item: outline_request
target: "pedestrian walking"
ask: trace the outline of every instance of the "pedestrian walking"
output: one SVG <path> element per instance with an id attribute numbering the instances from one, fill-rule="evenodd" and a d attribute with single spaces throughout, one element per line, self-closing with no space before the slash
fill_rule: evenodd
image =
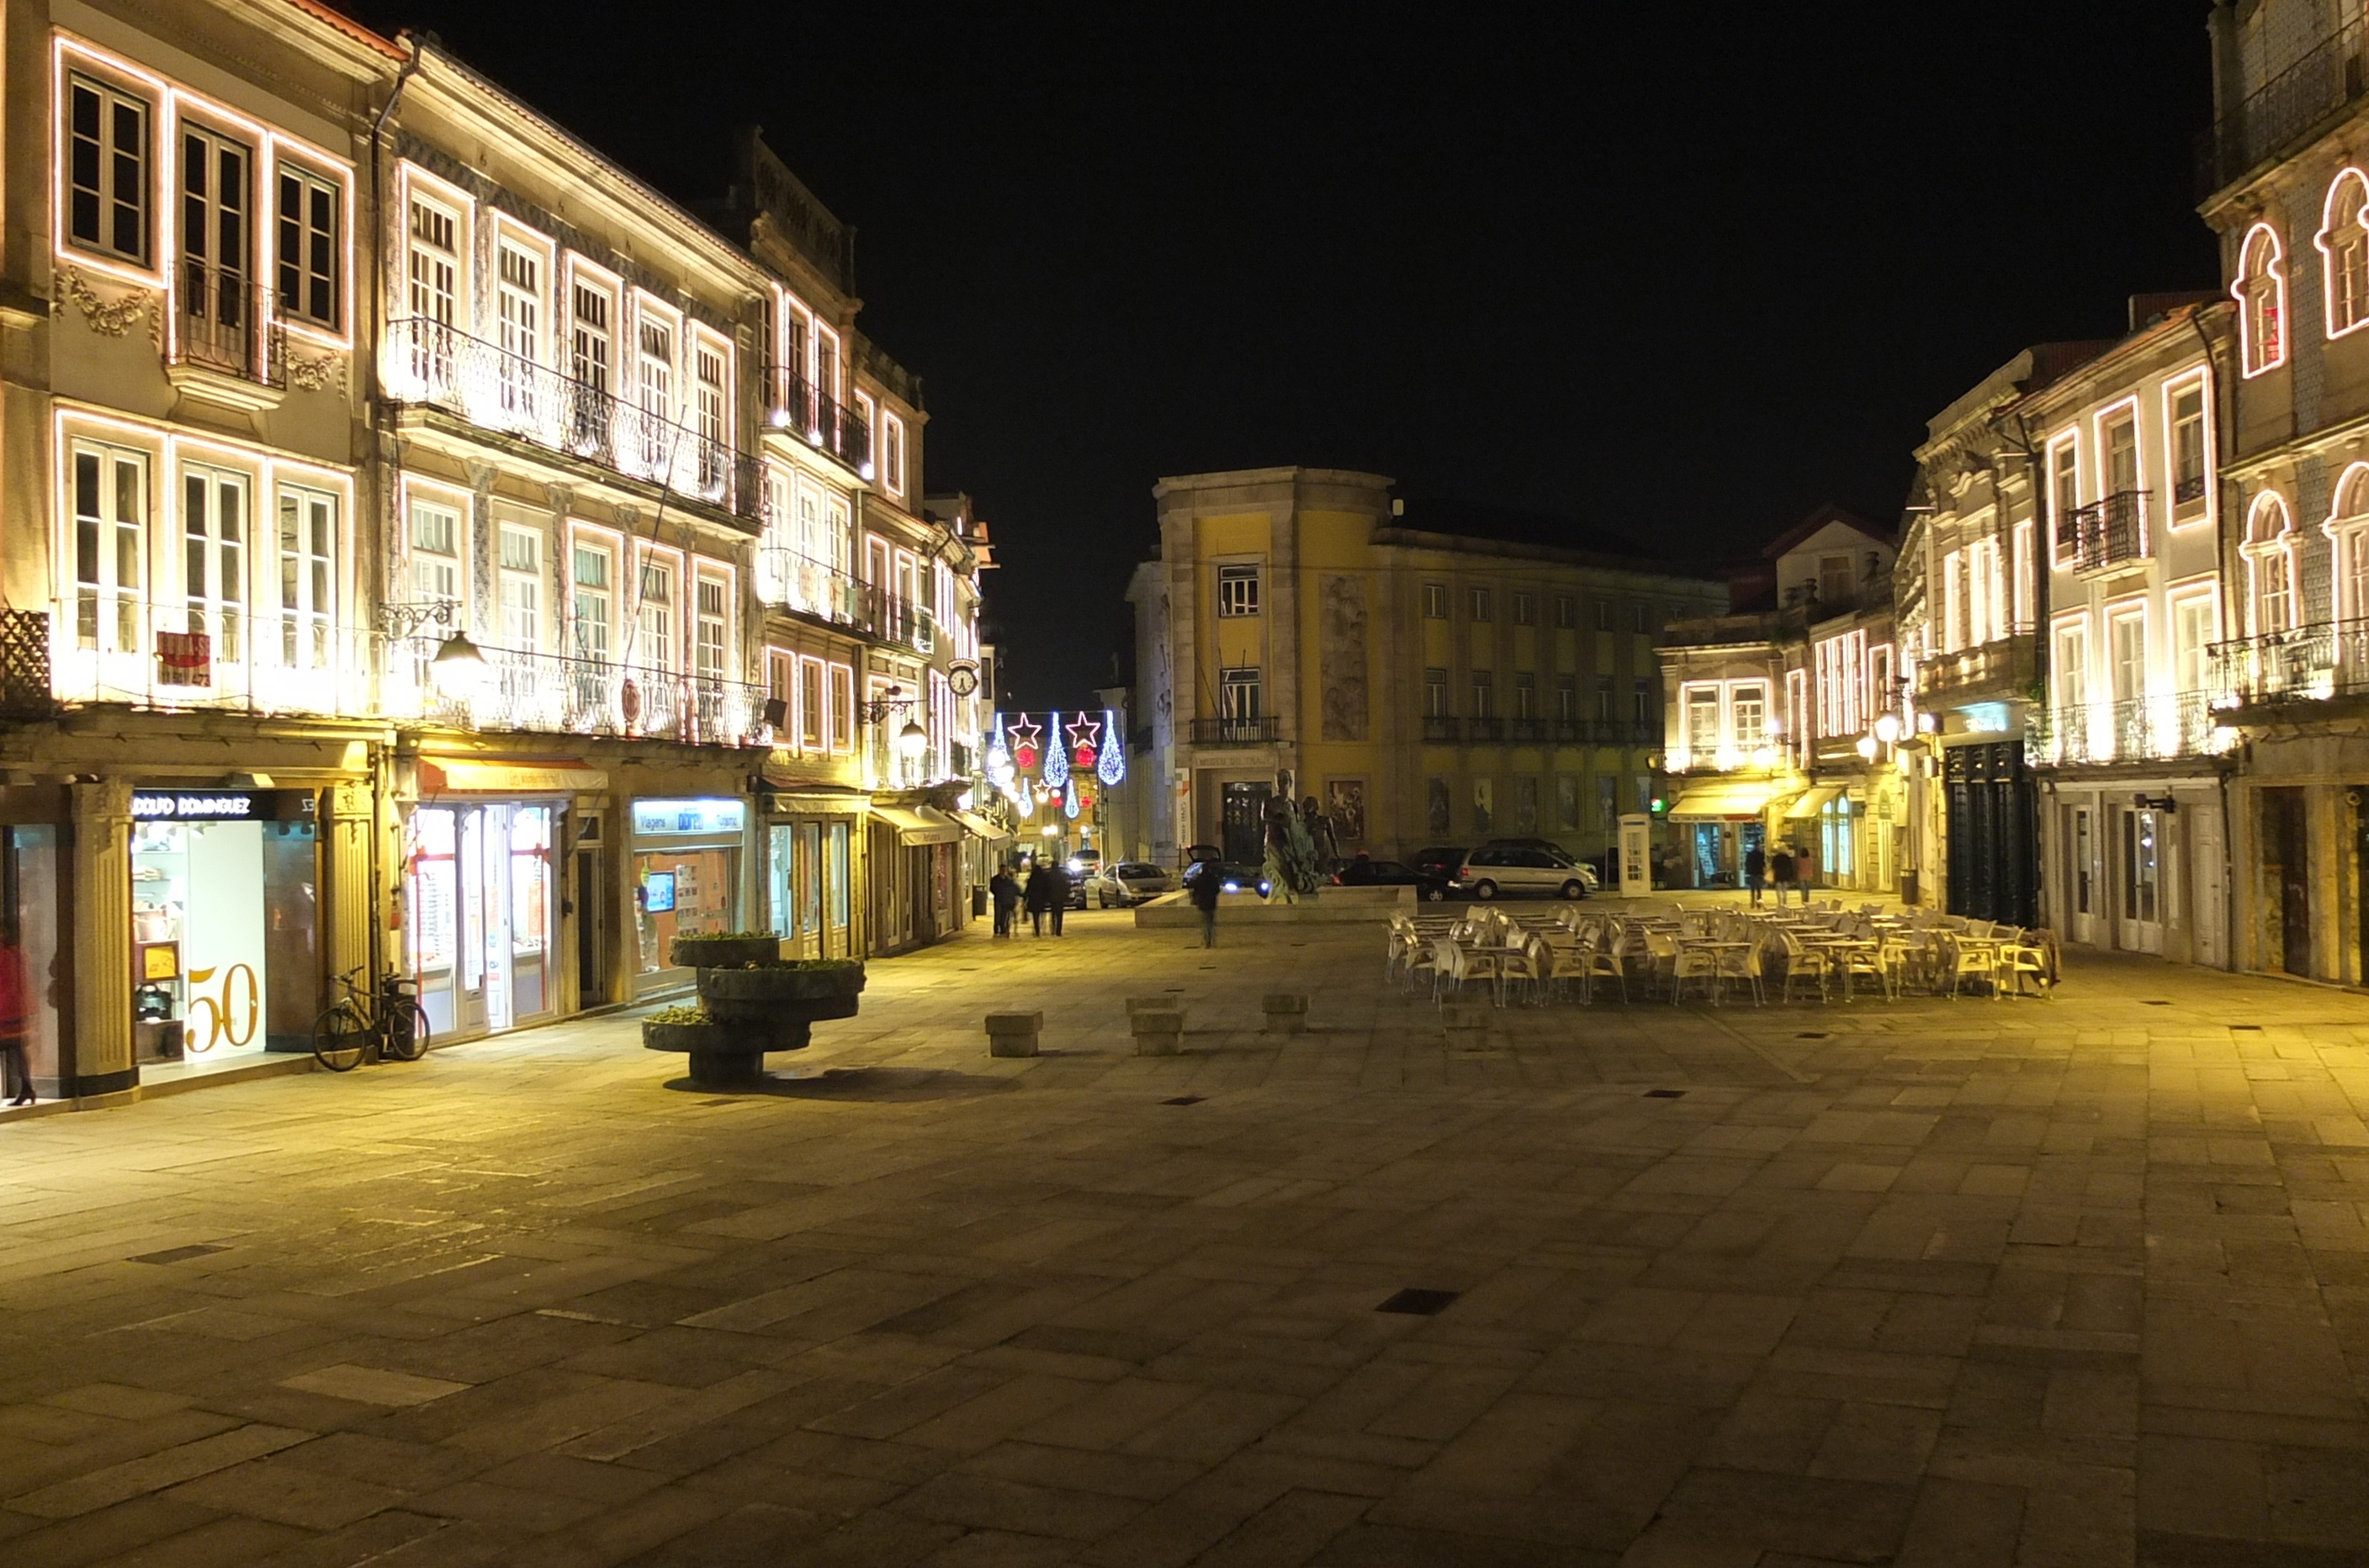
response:
<path id="1" fill-rule="evenodd" d="M 1813 847 L 1796 846 L 1794 853 L 1794 881 L 1802 907 L 1807 908 L 1810 902 L 1811 891 L 1815 887 L 1816 866 L 1815 851 Z"/>
<path id="2" fill-rule="evenodd" d="M 28 1052 L 32 1004 L 25 955 L 21 946 L 14 938 L 0 938 L 0 1093 L 5 1093 L 8 1105 L 32 1104 L 35 1095 Z"/>
<path id="3" fill-rule="evenodd" d="M 1744 869 L 1751 906 L 1757 908 L 1762 904 L 1762 896 L 1767 869 L 1767 859 L 1762 846 L 1756 842 L 1745 852 Z"/>
<path id="4" fill-rule="evenodd" d="M 1058 861 L 1046 864 L 1043 874 L 1049 879 L 1047 911 L 1050 919 L 1052 934 L 1058 937 L 1062 934 L 1063 921 L 1068 905 L 1071 883 L 1066 869 Z"/>
<path id="5" fill-rule="evenodd" d="M 1014 910 L 1022 897 L 1021 887 L 1010 866 L 1001 866 L 989 884 L 993 913 L 993 935 L 997 938 L 1009 938 L 1013 933 Z"/>
<path id="6" fill-rule="evenodd" d="M 1217 912 L 1220 895 L 1222 878 L 1219 863 L 1205 859 L 1197 862 L 1186 871 L 1185 879 L 1191 901 L 1199 913 L 1204 948 L 1213 947 Z"/>
<path id="7" fill-rule="evenodd" d="M 1039 860 L 1028 875 L 1024 897 L 1024 906 L 1032 923 L 1032 935 L 1042 936 L 1045 915 L 1048 910 L 1052 887 L 1050 867 Z"/>
<path id="8" fill-rule="evenodd" d="M 1795 860 L 1789 845 L 1780 845 L 1768 862 L 1776 886 L 1777 904 L 1780 909 L 1785 907 L 1788 889 L 1792 886 L 1795 873 Z"/>

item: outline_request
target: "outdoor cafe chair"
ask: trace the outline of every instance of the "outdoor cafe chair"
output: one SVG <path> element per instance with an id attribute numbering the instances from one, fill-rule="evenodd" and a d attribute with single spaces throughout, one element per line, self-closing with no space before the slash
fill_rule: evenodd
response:
<path id="1" fill-rule="evenodd" d="M 1952 1000 L 1959 996 L 1968 980 L 1989 980 L 1996 986 L 1997 980 L 1998 955 L 1997 946 L 1988 940 L 1953 934 L 1945 939 L 1943 974 L 1948 994 Z"/>
<path id="2" fill-rule="evenodd" d="M 1722 995 L 1728 980 L 1740 980 L 1748 988 L 1756 1005 L 1765 1005 L 1764 969 L 1761 941 L 1750 940 L 1742 945 L 1724 947 L 1714 952 L 1714 979 Z"/>
<path id="3" fill-rule="evenodd" d="M 1788 961 L 1782 1000 L 1791 1002 L 1798 983 L 1806 979 L 1815 979 L 1821 1001 L 1825 1000 L 1832 969 L 1831 957 L 1825 949 L 1807 946 L 1791 931 L 1780 931 L 1780 941 Z"/>
<path id="4" fill-rule="evenodd" d="M 2004 997 L 2007 986 L 2012 984 L 2017 995 L 2022 995 L 2024 979 L 2029 976 L 2036 986 L 2038 995 L 2043 1000 L 2052 998 L 2054 987 L 2045 947 L 2027 934 L 2007 941 L 1999 950 L 1999 963 L 1995 978 L 1999 994 Z"/>

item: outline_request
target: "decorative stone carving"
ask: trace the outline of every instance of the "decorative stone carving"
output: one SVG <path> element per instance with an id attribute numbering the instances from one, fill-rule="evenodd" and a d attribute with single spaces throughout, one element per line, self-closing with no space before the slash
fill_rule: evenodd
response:
<path id="1" fill-rule="evenodd" d="M 328 351 L 316 359 L 306 359 L 292 353 L 287 357 L 287 374 L 291 386 L 304 391 L 319 391 L 332 387 L 342 393 L 346 388 L 348 372 L 345 355 Z"/>
<path id="2" fill-rule="evenodd" d="M 126 336 L 133 326 L 148 315 L 152 302 L 151 291 L 136 289 L 111 303 L 101 299 L 77 268 L 66 266 L 61 272 L 67 297 L 81 312 L 91 329 L 103 337 L 117 338 Z"/>

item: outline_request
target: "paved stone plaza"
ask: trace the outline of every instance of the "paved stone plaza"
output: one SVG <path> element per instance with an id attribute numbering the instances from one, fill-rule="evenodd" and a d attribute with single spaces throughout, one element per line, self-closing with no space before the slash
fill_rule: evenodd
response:
<path id="1" fill-rule="evenodd" d="M 681 1062 L 642 1051 L 629 1019 L 544 1029 L 349 1076 L 292 1076 L 0 1127 L 0 1562 L 54 1564 L 1203 1564 L 2103 1565 L 2369 1564 L 2369 1000 L 2329 990 L 2128 961 L 2077 960 L 2055 1001 L 1510 1010 L 1477 1050 L 1448 1047 L 1431 1007 L 1382 987 L 1375 929 L 1280 928 L 1204 955 L 1194 938 L 1092 914 L 1059 942 L 975 938 L 874 967 L 862 1017 L 824 1026 L 779 1093 L 729 1098 L 665 1088 Z M 1134 1057 L 1120 999 L 1168 990 L 1190 1009 L 1183 1057 Z M 1042 1006 L 1046 1056 L 990 1060 L 980 1014 Z M 1312 1032 L 1284 1043 L 1256 1033 L 1263 990 L 1312 990 Z M 1457 1294 L 1436 1316 L 1377 1310 L 1407 1288 Z"/>

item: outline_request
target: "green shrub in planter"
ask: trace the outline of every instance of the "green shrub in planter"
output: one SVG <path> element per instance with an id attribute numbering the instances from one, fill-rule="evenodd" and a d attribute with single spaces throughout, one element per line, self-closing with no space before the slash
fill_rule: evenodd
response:
<path id="1" fill-rule="evenodd" d="M 737 967 L 779 960 L 780 938 L 771 933 L 698 933 L 674 936 L 670 946 L 670 960 L 675 967 L 694 968 Z"/>

